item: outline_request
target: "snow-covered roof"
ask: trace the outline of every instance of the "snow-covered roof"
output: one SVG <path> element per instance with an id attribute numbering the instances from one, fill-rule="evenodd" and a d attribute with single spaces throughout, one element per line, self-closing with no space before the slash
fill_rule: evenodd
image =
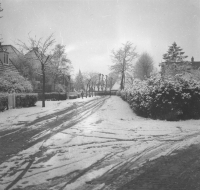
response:
<path id="1" fill-rule="evenodd" d="M 112 90 L 120 90 L 120 83 L 118 82 L 116 82 L 112 88 Z"/>

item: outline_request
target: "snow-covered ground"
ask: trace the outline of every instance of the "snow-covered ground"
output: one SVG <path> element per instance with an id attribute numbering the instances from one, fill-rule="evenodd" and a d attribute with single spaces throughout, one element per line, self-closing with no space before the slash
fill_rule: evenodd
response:
<path id="1" fill-rule="evenodd" d="M 112 172 L 122 170 L 127 167 L 134 169 L 141 166 L 143 163 L 156 158 L 162 155 L 170 154 L 174 150 L 186 147 L 192 144 L 200 142 L 200 120 L 193 120 L 173 122 L 146 119 L 136 116 L 130 108 L 129 105 L 118 97 L 114 96 L 106 100 L 108 101 L 96 112 L 84 120 L 70 128 L 56 134 L 45 141 L 39 143 L 30 148 L 23 151 L 14 156 L 6 162 L 0 165 L 0 177 L 1 175 L 0 189 L 4 188 L 20 175 L 24 168 L 29 169 L 20 181 L 12 187 L 15 188 L 22 188 L 33 185 L 33 186 L 44 187 L 42 189 L 88 190 L 93 189 L 97 190 L 105 186 L 104 182 L 91 184 L 90 181 Z M 15 123 L 26 119 L 27 114 L 33 119 L 39 117 L 43 114 L 48 114 L 63 108 L 76 100 L 60 104 L 52 102 L 52 111 L 47 108 L 33 108 L 33 111 L 25 112 L 20 111 L 20 116 L 15 118 L 12 114 L 12 122 Z M 30 164 L 30 156 L 42 149 L 43 153 L 38 155 L 32 162 L 31 168 L 26 167 Z"/>
<path id="2" fill-rule="evenodd" d="M 74 99 L 70 99 L 63 101 L 45 101 L 45 107 L 42 107 L 42 102 L 40 101 L 37 102 L 35 107 L 21 108 L 11 109 L 7 110 L 4 112 L 0 112 L 0 130 L 13 128 L 20 127 L 26 123 L 26 122 L 30 122 L 38 118 L 40 118 L 59 111 L 63 109 L 67 108 L 71 106 L 75 103 L 85 102 L 94 99 L 99 98 L 97 97 L 91 97 L 85 98 L 85 96 L 82 100 L 82 98 Z"/>

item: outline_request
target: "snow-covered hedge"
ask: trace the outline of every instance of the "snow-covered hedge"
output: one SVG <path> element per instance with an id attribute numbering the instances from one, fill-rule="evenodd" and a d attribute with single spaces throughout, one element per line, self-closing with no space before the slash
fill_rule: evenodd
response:
<path id="1" fill-rule="evenodd" d="M 15 94 L 15 96 L 13 95 L 15 98 L 15 103 L 16 101 L 15 107 L 19 108 L 22 107 L 30 107 L 35 105 L 36 104 L 38 95 L 34 93 L 31 94 L 30 92 L 29 94 L 23 93 L 25 94 L 21 93 L 19 94 Z M 0 93 L 0 111 L 6 111 L 4 110 L 8 109 L 8 98 L 9 94 L 7 93 Z"/>
<path id="2" fill-rule="evenodd" d="M 52 93 L 45 93 L 45 100 L 57 101 L 62 100 L 66 100 L 67 96 L 66 98 L 66 93 L 50 92 Z M 42 93 L 38 93 L 38 99 L 41 100 L 42 100 Z"/>
<path id="3" fill-rule="evenodd" d="M 8 109 L 8 98 L 7 94 L 3 93 L 0 93 L 0 111 L 4 111 L 4 110 Z"/>
<path id="4" fill-rule="evenodd" d="M 38 95 L 36 94 L 16 94 L 16 107 L 30 107 L 35 105 L 38 99 Z"/>
<path id="5" fill-rule="evenodd" d="M 149 117 L 155 119 L 173 120 L 188 119 L 194 118 L 195 119 L 200 118 L 200 83 L 194 80 L 185 79 L 180 76 L 176 76 L 173 80 L 162 80 L 159 75 L 151 77 L 150 79 L 143 81 L 135 80 L 133 84 L 125 89 L 126 90 L 121 92 L 121 96 L 123 99 L 128 101 L 131 107 L 137 114 L 145 117 Z"/>

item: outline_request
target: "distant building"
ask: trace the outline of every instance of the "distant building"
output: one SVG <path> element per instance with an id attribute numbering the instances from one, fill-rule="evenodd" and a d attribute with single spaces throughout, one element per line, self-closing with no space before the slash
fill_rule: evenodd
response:
<path id="1" fill-rule="evenodd" d="M 120 91 L 120 83 L 118 82 L 116 82 L 111 89 L 114 90 L 118 91 L 119 89 Z"/>
<path id="2" fill-rule="evenodd" d="M 176 74 L 182 74 L 183 72 L 188 73 L 193 73 L 195 71 L 200 70 L 200 61 L 194 61 L 194 59 L 192 56 L 191 61 L 179 62 L 163 62 L 158 65 L 161 66 L 161 72 L 162 76 L 167 77 L 174 76 Z"/>

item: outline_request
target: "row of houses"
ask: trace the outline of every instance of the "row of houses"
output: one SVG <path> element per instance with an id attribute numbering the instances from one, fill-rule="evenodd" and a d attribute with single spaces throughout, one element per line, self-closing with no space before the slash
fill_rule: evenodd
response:
<path id="1" fill-rule="evenodd" d="M 0 75 L 5 72 L 7 72 L 11 71 L 23 76 L 24 77 L 28 78 L 31 83 L 32 83 L 34 92 L 41 92 L 42 88 L 42 79 L 41 75 L 35 73 L 42 71 L 41 70 L 41 65 L 35 54 L 36 51 L 32 51 L 34 50 L 28 52 L 24 55 L 13 46 L 11 45 L 2 45 L 0 42 Z M 64 74 L 60 73 L 57 80 L 56 85 L 60 87 L 59 88 L 55 89 L 55 81 L 53 77 L 49 77 L 45 84 L 46 88 L 46 92 L 59 91 L 69 91 L 73 88 L 73 84 L 70 79 L 70 75 L 68 74 Z M 22 72 L 26 70 L 28 70 L 29 68 L 29 72 Z M 34 71 L 35 71 L 34 77 L 33 75 Z M 24 62 L 24 64 L 21 63 Z"/>

